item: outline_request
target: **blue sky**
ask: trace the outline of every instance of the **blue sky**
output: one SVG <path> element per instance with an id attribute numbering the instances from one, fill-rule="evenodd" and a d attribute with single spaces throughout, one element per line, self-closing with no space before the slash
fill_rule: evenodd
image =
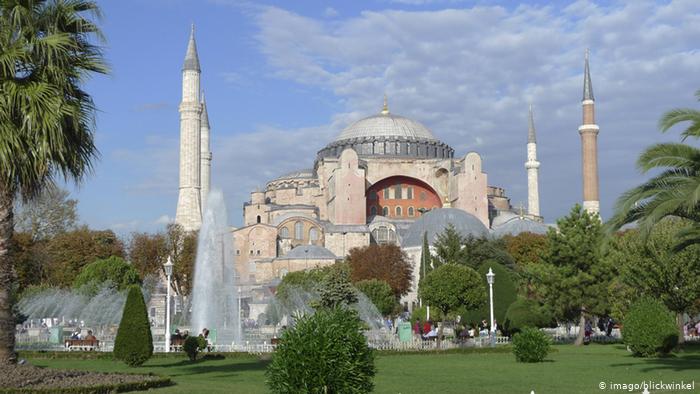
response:
<path id="1" fill-rule="evenodd" d="M 699 106 L 692 95 L 700 86 L 700 52 L 696 49 L 700 30 L 700 2 L 690 0 L 667 2 L 519 2 L 388 0 L 340 2 L 304 1 L 245 2 L 222 0 L 124 0 L 100 2 L 104 13 L 105 53 L 113 73 L 87 83 L 100 111 L 97 120 L 97 143 L 102 155 L 92 176 L 71 193 L 79 200 L 80 220 L 95 228 L 111 228 L 123 235 L 133 231 L 157 231 L 174 217 L 177 198 L 178 145 L 181 69 L 191 22 L 195 24 L 205 93 L 212 127 L 213 185 L 224 190 L 232 226 L 241 225 L 241 206 L 252 190 L 280 174 L 313 165 L 314 154 L 351 122 L 379 111 L 385 91 L 392 111 L 424 123 L 461 156 L 472 150 L 481 153 L 490 184 L 504 187 L 515 206 L 526 201 L 525 147 L 528 103 L 533 102 L 539 144 L 541 205 L 547 222 L 565 214 L 581 197 L 579 134 L 584 48 L 591 48 L 591 70 L 598 111 L 602 214 L 608 218 L 618 194 L 642 181 L 633 164 L 643 147 L 658 141 L 677 140 L 677 133 L 659 134 L 656 124 L 661 114 L 672 107 Z"/>

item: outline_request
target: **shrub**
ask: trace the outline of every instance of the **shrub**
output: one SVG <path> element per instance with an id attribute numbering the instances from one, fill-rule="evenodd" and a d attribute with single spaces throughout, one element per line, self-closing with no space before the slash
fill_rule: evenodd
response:
<path id="1" fill-rule="evenodd" d="M 513 344 L 513 352 L 518 362 L 526 362 L 530 363 L 543 361 L 551 349 L 551 340 L 548 335 L 538 329 L 530 327 L 526 327 L 513 337 L 512 346 Z"/>
<path id="2" fill-rule="evenodd" d="M 550 326 L 554 318 L 536 301 L 522 298 L 512 303 L 508 308 L 505 315 L 505 320 L 503 326 L 504 331 L 511 335 L 521 331 L 525 327 L 532 327 L 541 328 Z"/>
<path id="3" fill-rule="evenodd" d="M 667 353 L 678 343 L 678 333 L 673 314 L 667 308 L 662 302 L 652 298 L 645 297 L 632 304 L 624 319 L 622 330 L 623 341 L 636 356 L 647 357 Z"/>
<path id="4" fill-rule="evenodd" d="M 494 302 L 494 317 L 500 327 L 505 321 L 507 309 L 517 299 L 517 289 L 514 283 L 512 271 L 500 264 L 494 261 L 487 261 L 481 265 L 477 271 L 488 292 L 488 285 L 486 276 L 490 267 L 495 275 L 495 283 L 493 284 Z M 484 319 L 490 320 L 490 307 L 488 301 L 479 308 L 474 310 L 470 310 L 463 315 L 463 319 L 470 321 L 480 321 Z"/>
<path id="5" fill-rule="evenodd" d="M 272 360 L 266 371 L 268 387 L 275 393 L 358 393 L 371 392 L 373 388 L 372 378 L 375 374 L 374 354 L 368 346 L 362 331 L 363 324 L 354 311 L 342 308 L 319 309 L 314 315 L 299 316 L 295 326 L 286 330 L 282 336 Z"/>
<path id="6" fill-rule="evenodd" d="M 397 304 L 397 300 L 389 284 L 381 280 L 373 279 L 368 280 L 363 280 L 354 284 L 356 288 L 367 296 L 381 314 L 385 316 L 391 314 Z"/>
<path id="7" fill-rule="evenodd" d="M 140 288 L 134 285 L 130 287 L 115 342 L 114 349 L 114 357 L 125 362 L 128 366 L 140 366 L 152 356 L 153 352 L 153 345 L 148 316 L 146 306 Z"/>
<path id="8" fill-rule="evenodd" d="M 198 353 L 201 349 L 201 344 L 198 337 L 194 336 L 188 336 L 185 340 L 183 345 L 183 349 L 191 361 L 195 361 L 197 357 Z"/>

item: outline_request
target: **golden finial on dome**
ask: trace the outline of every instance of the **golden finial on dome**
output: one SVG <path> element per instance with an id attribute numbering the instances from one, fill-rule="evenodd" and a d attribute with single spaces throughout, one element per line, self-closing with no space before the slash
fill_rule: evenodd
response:
<path id="1" fill-rule="evenodd" d="M 389 114 L 388 103 L 387 95 L 385 93 L 384 96 L 383 107 L 381 113 L 381 114 L 385 115 Z"/>

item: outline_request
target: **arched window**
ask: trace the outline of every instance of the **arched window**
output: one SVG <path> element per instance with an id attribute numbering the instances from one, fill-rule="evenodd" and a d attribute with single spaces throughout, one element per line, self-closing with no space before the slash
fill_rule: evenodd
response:
<path id="1" fill-rule="evenodd" d="M 409 217 L 413 217 L 414 215 L 414 209 L 413 207 L 409 207 L 408 210 L 408 215 Z"/>
<path id="2" fill-rule="evenodd" d="M 261 216 L 259 215 L 258 214 L 256 219 L 257 223 L 261 223 Z"/>
<path id="3" fill-rule="evenodd" d="M 383 216 L 387 216 L 388 218 L 389 212 L 389 208 L 387 207 L 383 207 Z"/>
<path id="4" fill-rule="evenodd" d="M 297 221 L 294 226 L 294 239 L 300 240 L 303 239 L 303 224 L 301 221 Z"/>
<path id="5" fill-rule="evenodd" d="M 370 209 L 370 215 L 375 215 L 377 214 L 377 210 L 376 206 L 371 206 Z"/>
<path id="6" fill-rule="evenodd" d="M 313 242 L 313 241 L 317 241 L 319 238 L 319 232 L 317 228 L 313 227 L 309 230 L 309 240 Z"/>
<path id="7" fill-rule="evenodd" d="M 401 217 L 402 215 L 402 208 L 399 206 L 398 205 L 395 209 L 395 212 L 397 217 Z"/>
<path id="8" fill-rule="evenodd" d="M 289 229 L 287 227 L 283 227 L 280 231 L 280 237 L 285 239 L 289 238 Z"/>

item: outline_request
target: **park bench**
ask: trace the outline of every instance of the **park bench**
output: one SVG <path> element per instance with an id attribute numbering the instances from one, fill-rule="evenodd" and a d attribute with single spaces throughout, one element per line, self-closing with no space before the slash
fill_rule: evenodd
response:
<path id="1" fill-rule="evenodd" d="M 67 339 L 65 342 L 65 348 L 69 351 L 91 351 L 99 349 L 99 340 L 75 339 Z"/>

